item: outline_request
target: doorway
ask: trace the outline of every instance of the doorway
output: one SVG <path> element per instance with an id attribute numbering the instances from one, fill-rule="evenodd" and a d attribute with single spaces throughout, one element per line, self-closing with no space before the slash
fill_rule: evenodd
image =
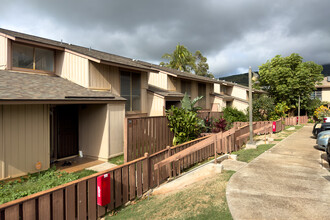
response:
<path id="1" fill-rule="evenodd" d="M 51 148 L 50 150 L 51 162 L 63 159 L 69 157 L 78 155 L 78 149 L 79 151 L 78 142 L 78 105 L 58 105 L 51 107 L 50 116 L 50 138 L 51 142 L 50 144 Z"/>

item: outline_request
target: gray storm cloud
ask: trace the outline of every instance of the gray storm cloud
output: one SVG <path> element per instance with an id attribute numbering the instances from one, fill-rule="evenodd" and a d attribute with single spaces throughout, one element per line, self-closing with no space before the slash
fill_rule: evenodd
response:
<path id="1" fill-rule="evenodd" d="M 311 60 L 321 64 L 330 63 L 330 14 L 328 10 L 330 6 L 330 1 L 322 0 L 265 1 L 249 0 L 232 1 L 226 0 L 222 1 L 210 0 L 201 1 L 191 0 L 176 1 L 144 0 L 140 1 L 112 0 L 89 1 L 85 0 L 67 1 L 62 0 L 52 1 L 18 1 L 0 0 L 5 7 L 1 10 L 0 27 L 67 42 L 93 48 L 128 57 L 156 63 L 160 63 L 162 54 L 173 51 L 177 43 L 184 44 L 192 53 L 199 49 L 208 59 L 211 71 L 216 76 L 232 74 L 247 70 L 248 66 L 252 66 L 255 71 L 260 65 L 278 54 L 285 56 L 297 52 L 307 60 Z"/>

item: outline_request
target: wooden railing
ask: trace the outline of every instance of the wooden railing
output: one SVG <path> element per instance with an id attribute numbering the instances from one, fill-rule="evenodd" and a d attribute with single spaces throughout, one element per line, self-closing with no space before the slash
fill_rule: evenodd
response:
<path id="1" fill-rule="evenodd" d="M 128 162 L 143 156 L 145 152 L 152 154 L 161 150 L 166 149 L 166 146 L 172 146 L 173 134 L 168 126 L 168 121 L 166 116 L 159 116 L 155 117 L 128 118 L 125 119 L 125 126 L 126 128 L 124 140 L 125 140 L 124 147 L 124 158 L 125 162 Z"/>
<path id="2" fill-rule="evenodd" d="M 203 119 L 207 117 L 210 118 L 219 119 L 222 115 L 223 117 L 223 112 L 208 111 L 202 110 L 200 111 L 198 111 L 197 114 L 198 117 Z"/>
<path id="3" fill-rule="evenodd" d="M 166 148 L 152 154 L 145 153 L 142 157 L 119 166 L 59 186 L 54 188 L 37 193 L 0 205 L 0 220 L 21 219 L 96 219 L 105 215 L 105 213 L 113 210 L 130 201 L 142 196 L 147 191 L 166 181 L 169 177 L 178 175 L 185 169 L 190 167 L 210 157 L 220 154 L 228 153 L 239 150 L 247 141 L 249 134 L 249 128 L 247 124 L 240 127 L 235 127 L 230 130 L 223 133 L 211 134 L 183 144 Z M 111 200 L 109 204 L 104 206 L 98 206 L 96 200 L 96 189 L 97 177 L 105 174 L 110 175 L 110 196 Z M 266 134 L 272 131 L 272 122 L 260 122 L 254 124 L 254 133 Z M 285 128 L 281 120 L 278 120 L 276 128 L 277 132 Z"/>
<path id="4" fill-rule="evenodd" d="M 215 156 L 216 158 L 218 154 L 232 153 L 231 152 L 239 150 L 248 139 L 249 135 L 249 124 L 237 128 L 235 127 L 227 131 L 209 135 L 203 140 L 183 150 L 178 153 L 174 154 L 159 162 L 153 165 L 156 172 L 157 185 L 161 181 L 160 175 L 161 169 L 167 168 L 168 176 L 175 176 L 181 173 L 184 168 L 188 160 L 184 158 L 190 158 L 190 164 L 194 164 L 198 163 L 199 159 L 196 155 L 200 155 L 202 151 L 208 157 Z M 267 122 L 255 122 L 253 126 L 253 132 L 256 134 L 267 134 L 272 133 L 273 129 L 273 122 Z M 283 129 L 282 125 L 280 128 Z"/>

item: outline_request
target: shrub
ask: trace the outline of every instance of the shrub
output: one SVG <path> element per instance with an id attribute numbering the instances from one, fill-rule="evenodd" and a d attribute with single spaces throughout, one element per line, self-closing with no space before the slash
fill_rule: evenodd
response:
<path id="1" fill-rule="evenodd" d="M 175 145 L 183 143 L 194 139 L 197 138 L 200 133 L 204 128 L 204 124 L 203 120 L 197 117 L 197 113 L 192 111 L 188 111 L 187 109 L 179 108 L 171 105 L 171 109 L 167 110 L 166 111 L 166 115 L 169 121 L 169 125 L 170 129 L 174 134 L 173 143 Z"/>
<path id="2" fill-rule="evenodd" d="M 234 121 L 235 122 L 246 122 L 248 120 L 247 116 L 244 112 L 240 111 L 236 108 L 230 107 L 225 107 L 223 113 L 224 113 L 223 116 L 227 123 L 227 129 L 232 127 Z"/>
<path id="3" fill-rule="evenodd" d="M 213 133 L 217 133 L 226 131 L 227 123 L 225 119 L 224 118 L 220 118 L 220 119 L 214 122 L 213 124 L 214 126 L 212 130 Z"/>

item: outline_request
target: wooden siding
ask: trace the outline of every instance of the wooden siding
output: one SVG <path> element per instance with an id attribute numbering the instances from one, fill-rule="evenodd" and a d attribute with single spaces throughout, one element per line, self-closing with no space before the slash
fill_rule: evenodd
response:
<path id="1" fill-rule="evenodd" d="M 1 136 L 0 148 L 1 152 L 0 161 L 1 166 L 0 173 L 0 178 L 14 177 L 26 174 L 29 172 L 36 172 L 35 164 L 40 161 L 42 165 L 42 170 L 49 168 L 49 153 L 50 148 L 49 133 L 49 105 L 0 105 L 0 132 Z"/>
<path id="2" fill-rule="evenodd" d="M 110 146 L 109 155 L 107 156 L 111 157 L 116 156 L 123 153 L 124 141 L 124 132 L 125 108 L 125 104 L 123 103 L 121 104 L 108 104 L 109 124 Z"/>
<path id="3" fill-rule="evenodd" d="M 214 88 L 213 92 L 216 93 L 220 94 L 220 90 L 221 92 L 220 88 L 220 84 L 216 83 L 214 83 Z"/>
<path id="4" fill-rule="evenodd" d="M 168 75 L 167 90 L 171 91 L 175 91 L 176 90 L 177 82 L 177 78 Z"/>
<path id="5" fill-rule="evenodd" d="M 2 36 L 0 36 L 0 70 L 6 69 L 7 67 L 7 57 L 8 51 L 7 53 L 8 49 L 8 39 Z"/>
<path id="6" fill-rule="evenodd" d="M 87 58 L 85 58 L 72 54 L 68 52 L 64 52 L 56 51 L 56 74 L 60 76 L 84 87 L 88 88 L 89 84 L 89 62 Z"/>
<path id="7" fill-rule="evenodd" d="M 107 160 L 109 152 L 109 121 L 107 111 L 107 104 L 99 105 L 86 105 L 80 108 L 79 113 L 79 148 L 83 153 L 86 156 L 103 160 Z"/>
<path id="8" fill-rule="evenodd" d="M 168 89 L 168 75 L 164 73 L 161 72 L 157 73 L 151 73 L 151 72 L 149 73 L 148 84 L 167 90 L 165 89 Z"/>
<path id="9" fill-rule="evenodd" d="M 165 99 L 153 93 L 148 92 L 148 116 L 162 116 L 164 115 Z"/>
<path id="10" fill-rule="evenodd" d="M 215 96 L 212 97 L 211 95 L 211 102 L 212 104 L 211 111 L 216 111 L 220 112 L 222 111 L 225 106 L 226 108 L 226 104 L 225 100 L 224 102 L 222 98 Z"/>
<path id="11" fill-rule="evenodd" d="M 148 103 L 147 97 L 148 81 L 148 73 L 146 72 L 142 72 L 141 75 L 141 113 L 147 113 L 148 111 L 148 105 L 147 107 Z"/>
<path id="12" fill-rule="evenodd" d="M 116 95 L 120 95 L 120 75 L 119 68 L 117 67 L 104 64 L 94 63 L 96 62 L 89 61 L 90 74 L 89 77 L 89 88 L 98 89 L 104 89 L 109 90 L 114 94 Z"/>

